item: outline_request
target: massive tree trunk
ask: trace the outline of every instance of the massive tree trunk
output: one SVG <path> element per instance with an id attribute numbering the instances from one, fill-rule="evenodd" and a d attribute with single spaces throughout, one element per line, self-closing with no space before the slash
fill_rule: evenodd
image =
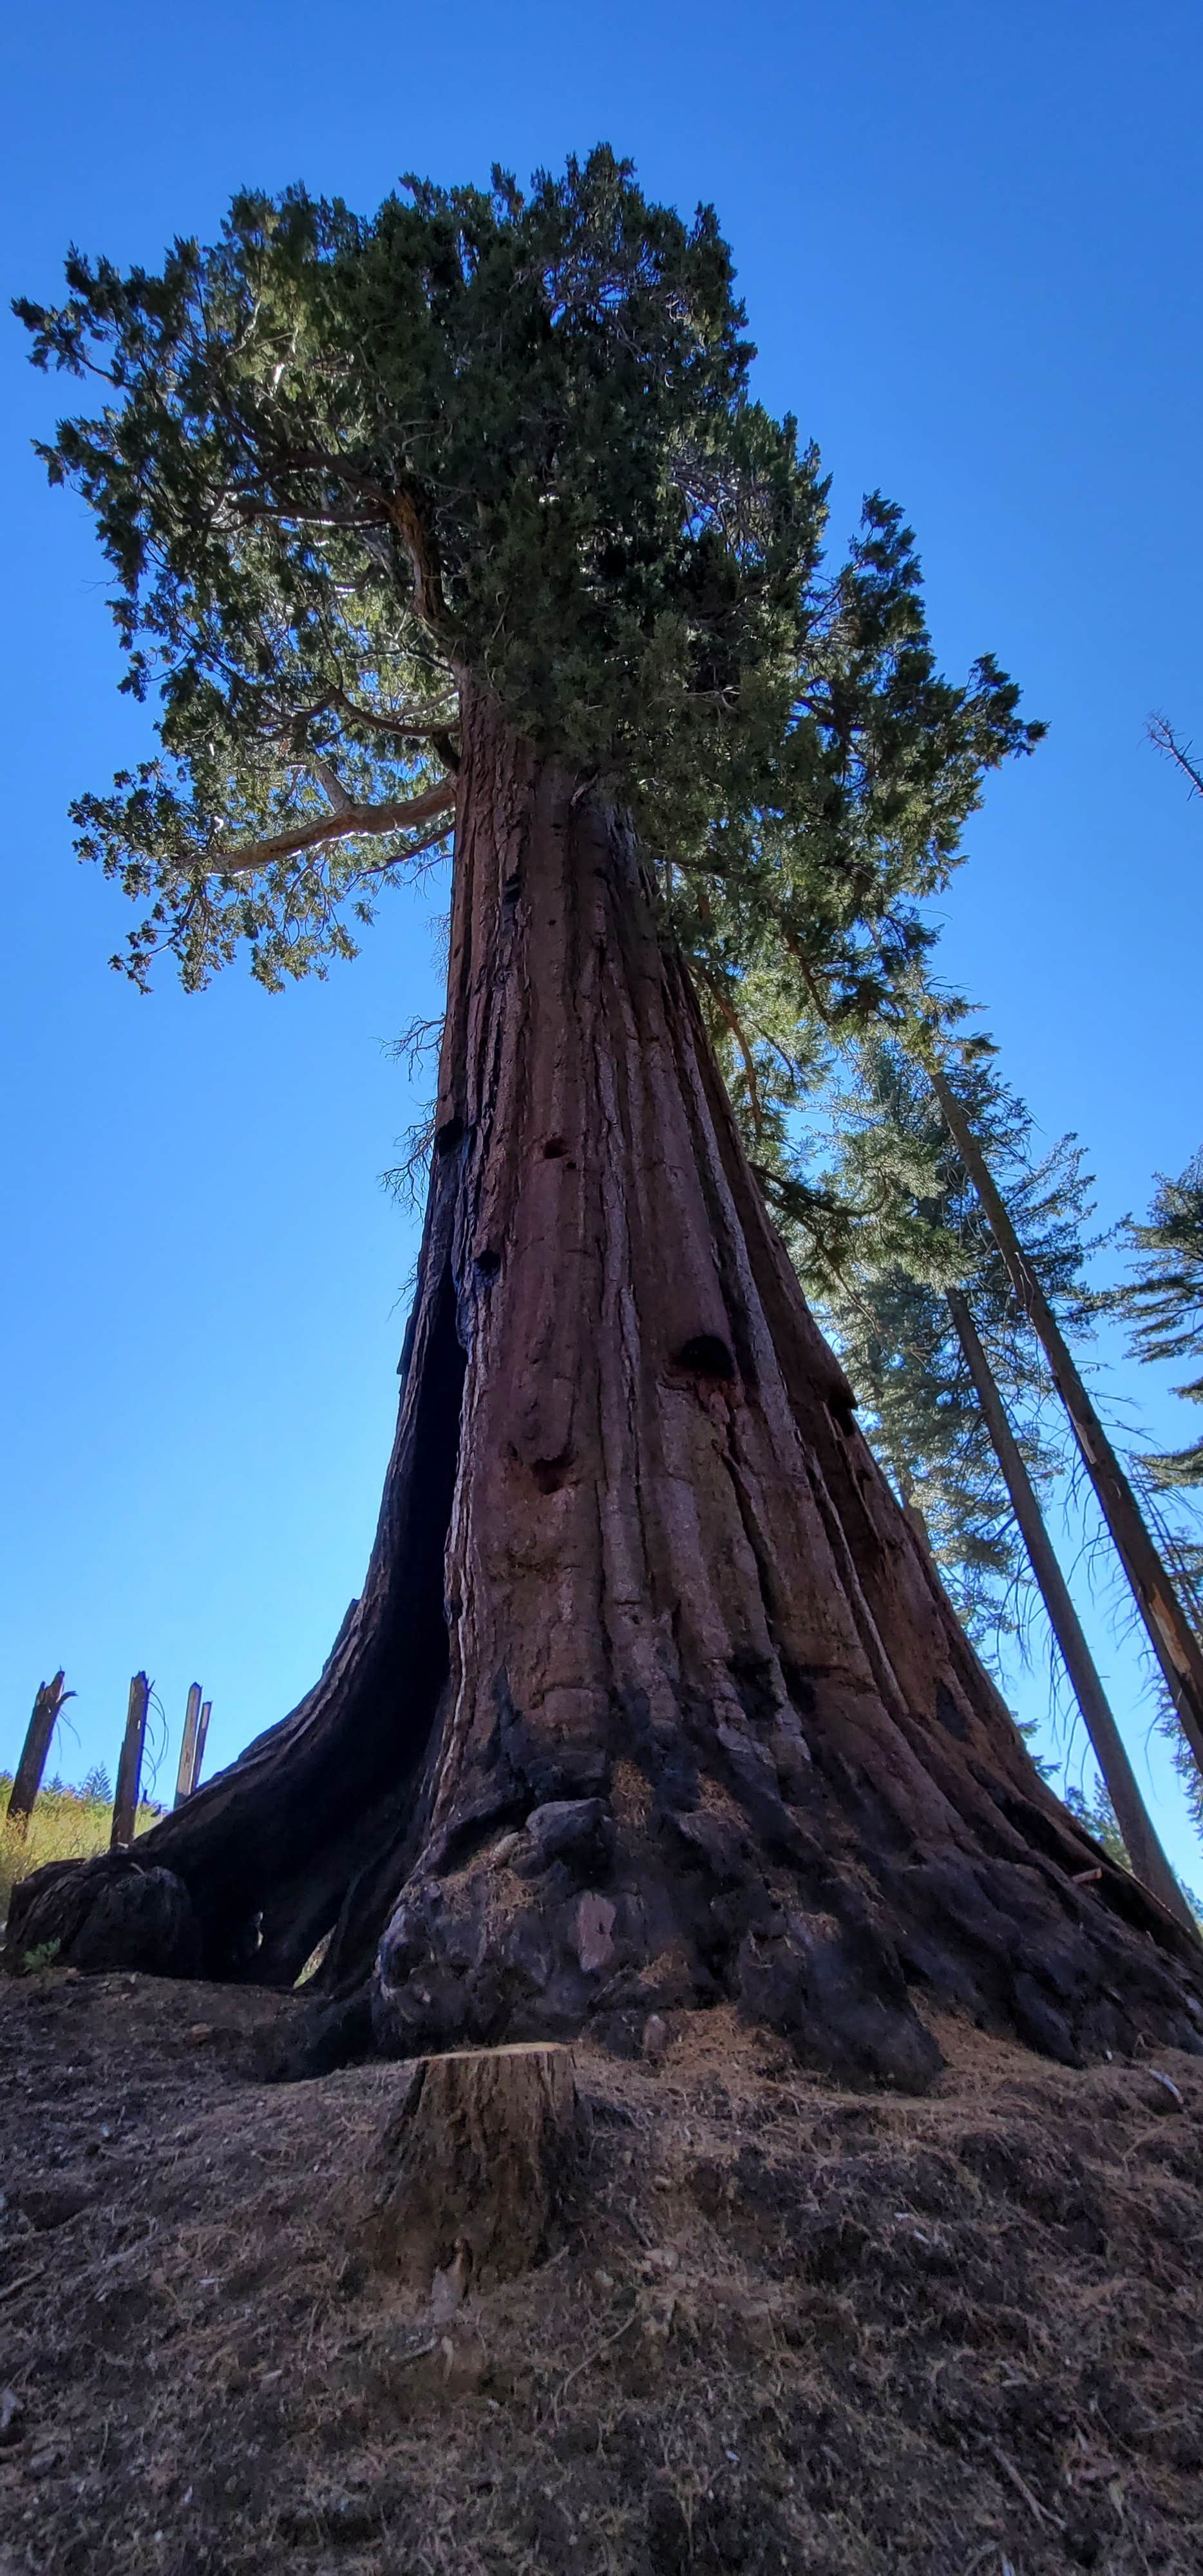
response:
<path id="1" fill-rule="evenodd" d="M 320 1936 L 333 1932 L 320 1981 L 335 1996 L 369 1986 L 376 2044 L 402 2055 L 595 2028 L 618 2045 L 637 2045 L 647 2014 L 730 1998 L 839 2071 L 922 2086 L 941 2063 L 921 2001 L 954 2004 L 1063 2058 L 1151 2036 L 1197 2046 L 1199 1953 L 1191 1937 L 1081 1833 L 1040 1779 L 855 1424 L 851 1390 L 812 1321 L 749 1171 L 689 985 L 658 925 L 653 891 L 628 827 L 580 782 L 511 737 L 490 705 L 465 704 L 448 997 L 431 1185 L 396 1438 L 369 1575 L 318 1685 L 297 1711 L 137 1846 L 143 1885 L 125 1882 L 126 1955 L 290 1983 Z M 80 1870 L 46 1874 L 14 1910 L 17 1945 L 56 1936 L 83 1965 L 114 1955 L 115 1890 Z"/>

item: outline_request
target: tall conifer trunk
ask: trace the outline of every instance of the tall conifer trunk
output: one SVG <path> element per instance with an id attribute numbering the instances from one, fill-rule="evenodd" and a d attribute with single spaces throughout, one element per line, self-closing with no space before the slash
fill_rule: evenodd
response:
<path id="1" fill-rule="evenodd" d="M 959 1342 L 972 1379 L 1034 1577 L 1109 1796 L 1134 1871 L 1168 1909 L 1191 1929 L 1194 1921 L 1156 1834 L 1049 1536 L 1039 1502 L 1014 1435 L 964 1293 L 955 1288 L 948 1293 L 948 1303 Z"/>
<path id="2" fill-rule="evenodd" d="M 1194 1758 L 1203 1774 L 1203 1649 L 1145 1521 L 1130 1484 L 1085 1386 L 1038 1277 L 1018 1240 L 1006 1206 L 958 1097 L 938 1064 L 927 1067 L 935 1096 L 966 1172 L 981 1203 L 1019 1304 L 1042 1344 L 1055 1385 L 1066 1409 L 1077 1445 L 1133 1593 L 1133 1597 Z"/>
<path id="3" fill-rule="evenodd" d="M 321 1981 L 335 1995 L 369 1984 L 376 2042 L 396 2053 L 596 2027 L 620 2045 L 636 2045 L 647 2013 L 730 1998 L 839 2071 L 922 2086 L 941 2063 L 921 2002 L 952 2003 L 1065 2059 L 1151 2034 L 1197 2046 L 1196 1944 L 1082 1834 L 1040 1779 L 855 1424 L 852 1392 L 815 1326 L 754 1184 L 688 983 L 660 924 L 646 865 L 626 825 L 581 780 L 512 737 L 491 704 L 465 687 L 448 994 L 431 1185 L 393 1458 L 368 1578 L 319 1683 L 299 1709 L 126 1856 L 28 1882 L 9 1933 L 20 1950 L 52 1936 L 83 1966 L 125 1959 L 291 1982 L 318 1938 L 334 1929 Z"/>

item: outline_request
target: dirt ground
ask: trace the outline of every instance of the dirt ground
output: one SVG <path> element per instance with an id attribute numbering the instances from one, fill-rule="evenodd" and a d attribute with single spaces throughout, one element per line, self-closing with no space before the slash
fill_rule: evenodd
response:
<path id="1" fill-rule="evenodd" d="M 52 1972 L 0 1985 L 0 2576 L 230 2576 L 285 2567 L 318 2575 L 665 2576 L 732 2569 L 806 2576 L 1039 2576 L 1084 2567 L 1106 2576 L 1199 2576 L 1203 2553 L 1203 2063 L 1176 2057 L 1068 2073 L 956 2025 L 940 2028 L 951 2069 L 926 2101 L 838 2091 L 714 2012 L 679 2024 L 657 2068 L 577 2052 L 589 2149 L 560 2250 L 535 2268 L 444 2313 L 402 2287 L 367 2251 L 363 2178 L 402 2076 L 382 2064 L 284 2086 L 264 2082 L 258 2029 L 296 2007 L 253 1991 Z"/>

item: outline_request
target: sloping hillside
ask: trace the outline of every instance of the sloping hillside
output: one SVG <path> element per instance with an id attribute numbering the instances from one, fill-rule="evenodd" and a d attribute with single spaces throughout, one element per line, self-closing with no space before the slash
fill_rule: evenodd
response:
<path id="1" fill-rule="evenodd" d="M 1106 2576 L 1197 2576 L 1203 2520 L 1203 2070 L 1186 2058 L 1068 2073 L 957 2027 L 941 2030 L 951 2069 L 926 2101 L 842 2092 L 799 2072 L 717 2012 L 677 2028 L 657 2068 L 578 2053 L 590 2144 L 578 2198 L 559 2250 L 524 2276 L 451 2307 L 403 2291 L 366 2250 L 363 2176 L 401 2077 L 380 2064 L 285 2086 L 264 2082 L 261 2033 L 299 2007 L 252 1991 L 47 1973 L 0 1987 L 0 2126 L 2 2130 L 0 2570 L 11 2576 L 236 2576 L 287 2567 L 307 2576 L 675 2576 L 734 2568 L 806 2576 L 1042 2576 L 1083 2566 Z"/>

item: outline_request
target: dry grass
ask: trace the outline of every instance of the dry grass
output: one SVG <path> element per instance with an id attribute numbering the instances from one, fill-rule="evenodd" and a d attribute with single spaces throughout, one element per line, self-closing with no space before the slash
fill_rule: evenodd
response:
<path id="1" fill-rule="evenodd" d="M 41 1789 L 25 1830 L 7 1820 L 8 1800 L 12 1785 L 12 1774 L 0 1774 L 0 1897 L 0 1922 L 6 1918 L 13 1885 L 44 1865 L 60 1860 L 88 1857 L 108 1848 L 113 1816 L 112 1804 L 72 1787 Z M 142 1833 L 157 1820 L 159 1809 L 145 1804 L 140 1809 L 135 1832 Z"/>

